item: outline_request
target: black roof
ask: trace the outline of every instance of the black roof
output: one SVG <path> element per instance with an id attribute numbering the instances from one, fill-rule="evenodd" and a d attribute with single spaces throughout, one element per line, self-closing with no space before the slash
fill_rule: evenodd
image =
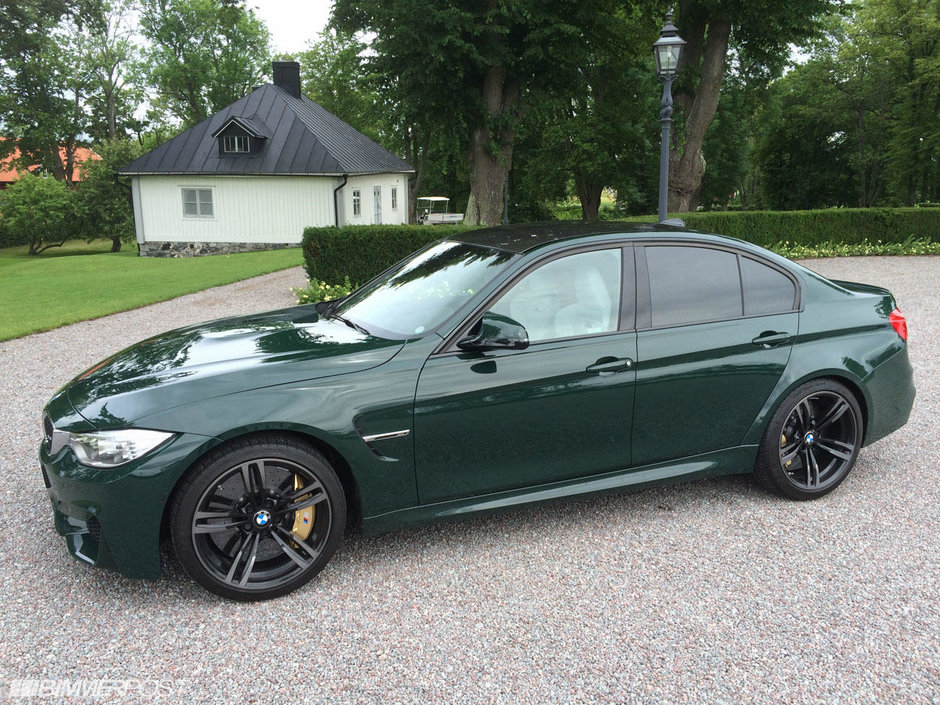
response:
<path id="1" fill-rule="evenodd" d="M 470 244 L 484 245 L 517 253 L 524 253 L 553 242 L 599 234 L 633 234 L 671 232 L 689 232 L 680 228 L 649 224 L 630 224 L 619 222 L 552 221 L 543 223 L 528 223 L 471 230 L 453 235 L 449 239 Z"/>
<path id="2" fill-rule="evenodd" d="M 411 166 L 305 96 L 296 97 L 280 86 L 266 84 L 202 122 L 178 135 L 122 168 L 122 174 L 277 175 L 408 173 L 415 171 Z M 232 121 L 263 139 L 264 146 L 255 153 L 221 156 L 215 136 Z"/>

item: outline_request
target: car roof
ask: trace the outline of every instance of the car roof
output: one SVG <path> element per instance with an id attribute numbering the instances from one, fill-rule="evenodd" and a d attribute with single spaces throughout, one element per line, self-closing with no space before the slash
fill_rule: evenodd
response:
<path id="1" fill-rule="evenodd" d="M 453 235 L 448 240 L 496 248 L 519 254 L 526 253 L 555 242 L 605 234 L 641 235 L 674 233 L 678 235 L 699 234 L 682 228 L 650 224 L 632 224 L 617 222 L 551 221 L 553 222 L 516 224 L 472 230 Z"/>

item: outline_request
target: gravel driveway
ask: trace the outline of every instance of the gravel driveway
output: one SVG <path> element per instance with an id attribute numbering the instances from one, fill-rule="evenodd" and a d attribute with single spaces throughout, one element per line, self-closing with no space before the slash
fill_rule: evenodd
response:
<path id="1" fill-rule="evenodd" d="M 918 393 L 914 414 L 905 429 L 863 450 L 855 470 L 838 491 L 812 503 L 793 503 L 761 492 L 745 477 L 725 478 L 398 532 L 370 539 L 353 532 L 318 579 L 296 594 L 266 603 L 238 604 L 217 599 L 188 581 L 169 556 L 163 581 L 142 583 L 83 566 L 70 557 L 56 532 L 36 460 L 41 408 L 50 395 L 77 372 L 142 337 L 197 320 L 289 305 L 288 286 L 304 284 L 299 268 L 0 344 L 0 427 L 3 437 L 0 561 L 0 702 L 50 702 L 59 699 L 14 697 L 17 692 L 47 692 L 102 678 L 113 702 L 308 703 L 939 703 L 940 690 L 940 257 L 818 259 L 807 264 L 825 275 L 888 286 L 907 315 Z M 95 701 L 78 695 L 68 702 Z"/>

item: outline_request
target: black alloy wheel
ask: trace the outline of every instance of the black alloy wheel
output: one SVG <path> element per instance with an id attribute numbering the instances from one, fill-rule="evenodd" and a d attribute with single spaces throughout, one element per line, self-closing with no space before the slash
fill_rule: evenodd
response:
<path id="1" fill-rule="evenodd" d="M 767 488 L 794 499 L 811 499 L 825 495 L 841 483 L 853 467 L 861 446 L 863 425 L 860 407 L 853 393 L 842 384 L 833 380 L 816 380 L 801 386 L 788 396 L 780 406 L 768 425 L 759 453 L 754 475 Z"/>
<path id="2" fill-rule="evenodd" d="M 342 486 L 326 459 L 318 451 L 288 437 L 268 436 L 239 440 L 206 457 L 193 468 L 174 496 L 171 514 L 171 530 L 176 553 L 185 570 L 195 581 L 219 595 L 238 600 L 262 600 L 284 595 L 309 581 L 322 569 L 334 552 L 345 528 L 346 504 Z"/>

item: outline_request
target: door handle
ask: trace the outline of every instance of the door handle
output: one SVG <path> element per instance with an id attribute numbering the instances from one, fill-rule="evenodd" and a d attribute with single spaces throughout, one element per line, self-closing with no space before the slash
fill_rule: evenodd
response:
<path id="1" fill-rule="evenodd" d="M 625 358 L 603 357 L 593 364 L 588 366 L 585 371 L 589 373 L 604 374 L 608 374 L 620 371 L 631 369 L 633 365 L 633 360 L 629 358 Z"/>
<path id="2" fill-rule="evenodd" d="M 765 331 L 752 340 L 752 344 L 767 349 L 791 342 L 791 338 L 790 334 L 785 332 Z"/>

